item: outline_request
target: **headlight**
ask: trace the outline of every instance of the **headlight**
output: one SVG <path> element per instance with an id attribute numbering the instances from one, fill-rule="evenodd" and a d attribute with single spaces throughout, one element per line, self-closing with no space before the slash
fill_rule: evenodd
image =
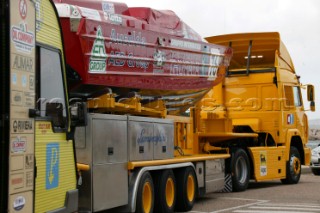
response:
<path id="1" fill-rule="evenodd" d="M 312 154 L 313 156 L 317 156 L 318 155 L 317 151 L 313 150 L 312 149 Z"/>
<path id="2" fill-rule="evenodd" d="M 320 155 L 320 146 L 317 147 L 311 150 L 311 152 L 312 156 L 317 157 Z"/>

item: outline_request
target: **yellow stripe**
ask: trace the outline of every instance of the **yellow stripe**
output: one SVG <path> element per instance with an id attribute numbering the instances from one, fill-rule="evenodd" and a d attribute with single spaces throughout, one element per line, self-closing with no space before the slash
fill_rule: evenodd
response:
<path id="1" fill-rule="evenodd" d="M 212 154 L 214 155 L 208 154 L 202 154 L 198 155 L 186 156 L 181 156 L 170 159 L 161 160 L 143 161 L 128 162 L 128 170 L 132 170 L 135 168 L 140 167 L 151 166 L 155 166 L 171 164 L 178 163 L 193 162 L 209 160 L 220 159 L 225 159 L 230 157 L 230 154 Z"/>

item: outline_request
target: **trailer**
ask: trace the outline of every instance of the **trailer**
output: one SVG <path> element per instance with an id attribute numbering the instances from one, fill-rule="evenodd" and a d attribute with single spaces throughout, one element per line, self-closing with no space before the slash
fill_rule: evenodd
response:
<path id="1" fill-rule="evenodd" d="M 173 12 L 148 9 L 130 9 L 124 4 L 102 1 L 79 1 L 67 2 L 55 1 L 1 0 L 1 27 L 1 62 L 2 66 L 1 115 L 1 195 L 0 202 L 1 212 L 94 212 L 106 210 L 133 212 L 167 212 L 192 210 L 196 196 L 224 189 L 225 160 L 231 156 L 227 153 L 213 154 L 203 152 L 194 141 L 196 133 L 193 129 L 193 118 L 179 115 L 200 100 L 210 88 L 220 82 L 232 55 L 232 48 L 202 42 L 195 32 L 179 19 Z M 159 20 L 144 19 L 138 15 L 148 11 L 163 18 Z M 179 26 L 169 28 L 170 24 Z"/>

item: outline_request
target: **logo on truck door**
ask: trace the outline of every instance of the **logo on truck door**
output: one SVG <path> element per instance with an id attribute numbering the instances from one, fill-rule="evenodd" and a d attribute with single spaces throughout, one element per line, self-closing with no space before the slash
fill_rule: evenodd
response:
<path id="1" fill-rule="evenodd" d="M 292 114 L 288 114 L 287 117 L 287 124 L 290 125 L 294 124 L 294 115 Z"/>
<path id="2" fill-rule="evenodd" d="M 59 183 L 59 158 L 60 152 L 59 154 L 60 148 L 60 147 L 58 143 L 48 143 L 46 149 L 46 189 L 52 189 L 58 187 Z"/>

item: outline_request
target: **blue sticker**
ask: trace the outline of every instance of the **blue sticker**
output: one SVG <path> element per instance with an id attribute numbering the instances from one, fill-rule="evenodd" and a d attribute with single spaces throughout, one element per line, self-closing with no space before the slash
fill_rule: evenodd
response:
<path id="1" fill-rule="evenodd" d="M 22 86 L 25 87 L 26 87 L 27 83 L 27 79 L 26 75 L 23 75 L 21 80 L 22 82 Z"/>
<path id="2" fill-rule="evenodd" d="M 287 124 L 290 125 L 294 124 L 294 115 L 292 114 L 288 114 L 287 117 Z"/>
<path id="3" fill-rule="evenodd" d="M 51 144 L 47 144 L 46 153 L 46 189 L 52 189 L 58 187 L 59 183 L 59 148 L 60 148 L 58 143 L 49 143 Z"/>
<path id="4" fill-rule="evenodd" d="M 17 74 L 16 73 L 12 73 L 12 84 L 16 85 L 17 83 Z"/>

